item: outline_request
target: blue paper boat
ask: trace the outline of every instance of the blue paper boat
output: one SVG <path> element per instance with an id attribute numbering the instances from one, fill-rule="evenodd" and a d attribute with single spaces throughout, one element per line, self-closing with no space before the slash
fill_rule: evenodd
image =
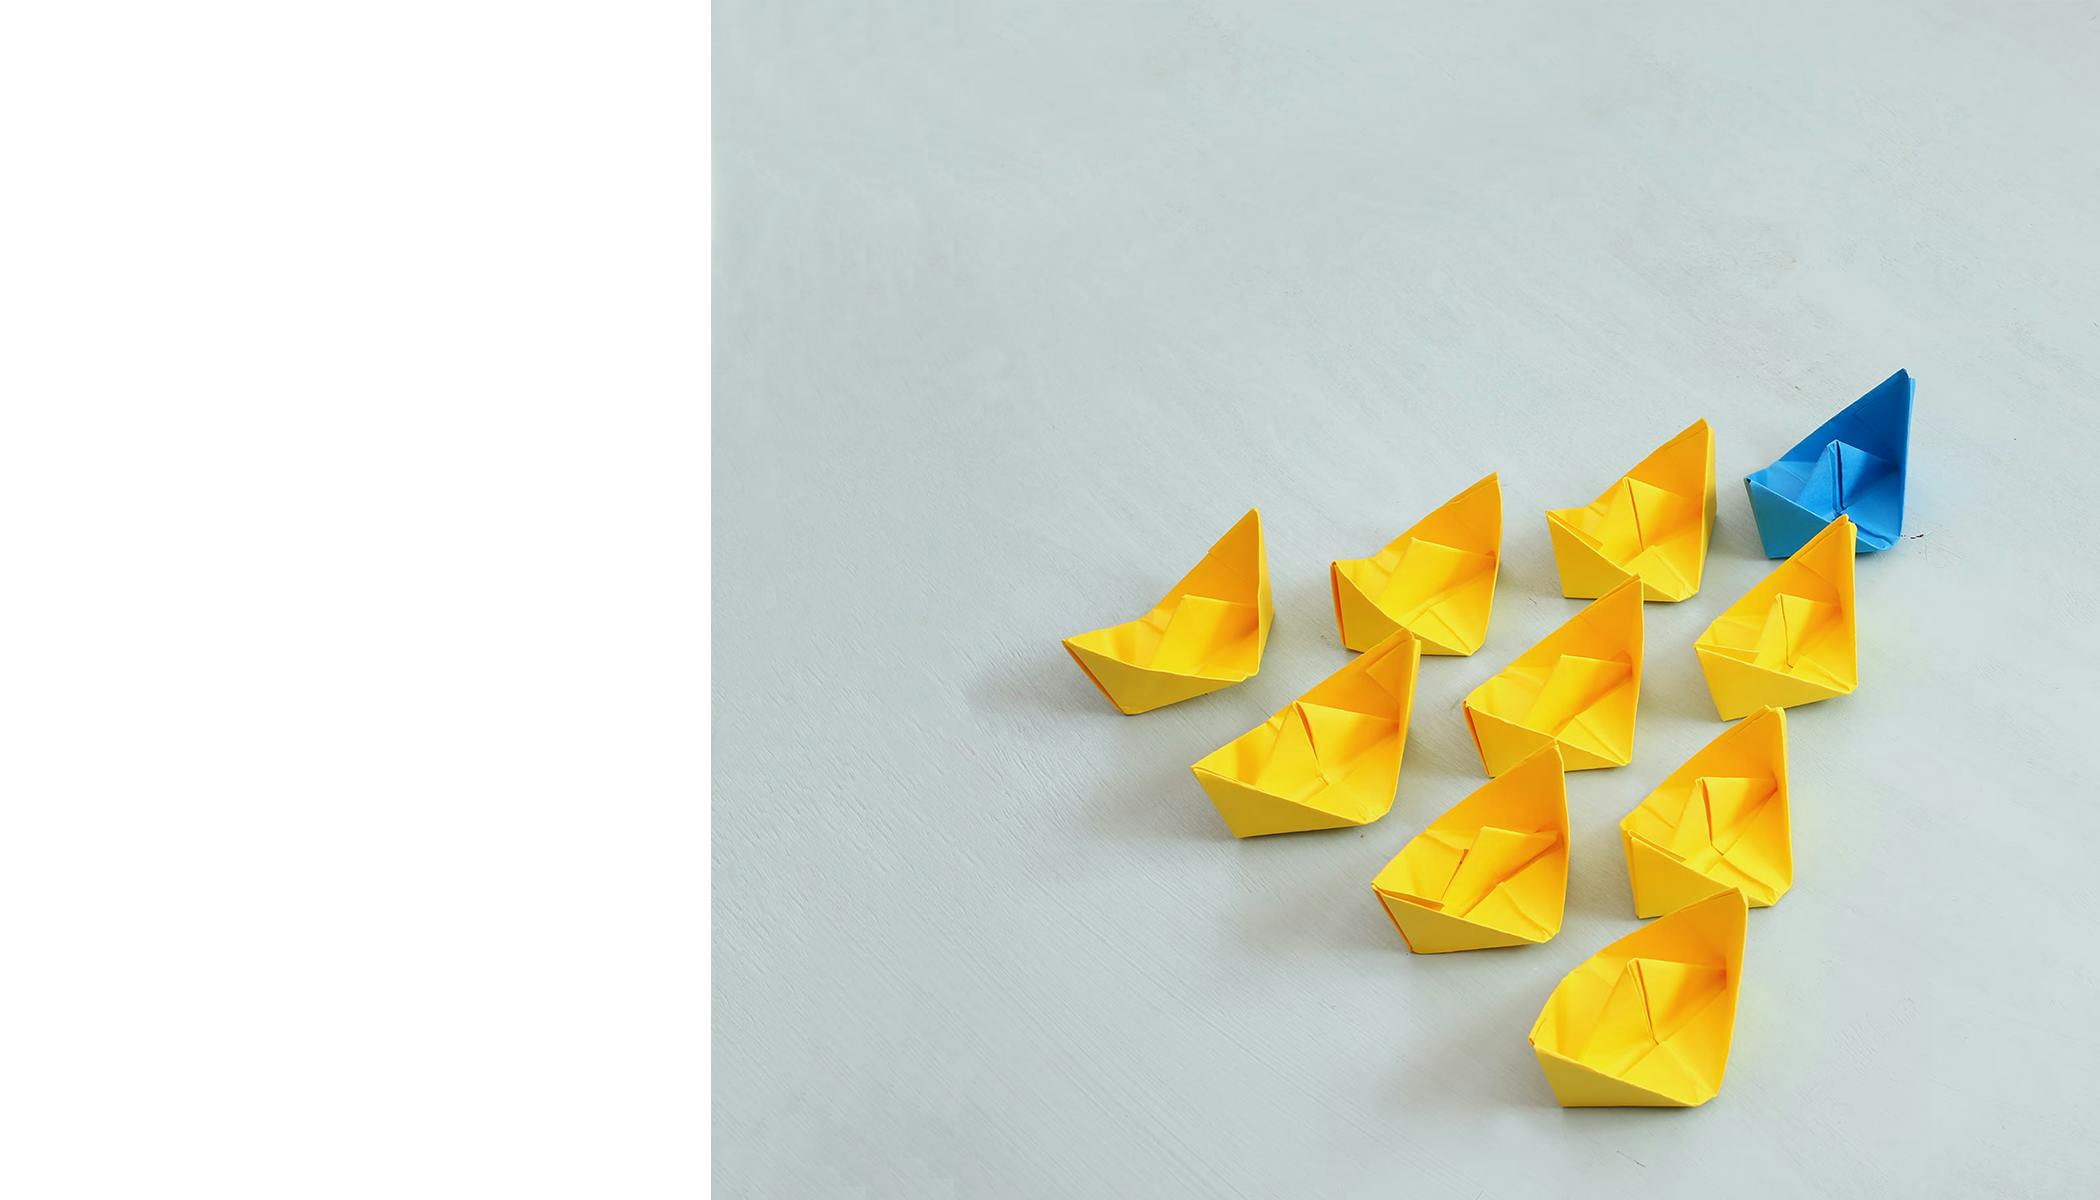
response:
<path id="1" fill-rule="evenodd" d="M 1752 510 L 1765 553 L 1771 558 L 1789 558 L 1840 514 L 1848 515 L 1857 527 L 1856 550 L 1863 553 L 1887 549 L 1900 538 L 1914 380 L 1901 369 L 1810 434 L 1771 465 L 1748 476 L 1745 481 Z"/>

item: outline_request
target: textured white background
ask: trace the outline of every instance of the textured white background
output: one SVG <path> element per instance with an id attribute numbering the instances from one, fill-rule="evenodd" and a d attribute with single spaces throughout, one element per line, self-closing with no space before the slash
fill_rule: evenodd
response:
<path id="1" fill-rule="evenodd" d="M 734 1195 L 1480 1195 L 2089 1194 L 2097 1171 L 2095 844 L 2095 500 L 2100 25 L 2090 4 L 1496 5 L 1429 3 L 776 4 L 735 0 L 717 10 L 715 1098 L 717 1184 Z M 1899 366 L 1919 378 L 1906 542 L 1859 564 L 1861 690 L 1791 715 L 1797 886 L 1778 908 L 1754 913 L 1734 1053 L 1720 1098 L 1696 1112 L 1560 1111 L 1536 1070 L 1524 1033 L 1558 977 L 1633 925 L 1616 819 L 1719 729 L 1689 645 L 1708 620 L 1765 573 L 1739 479 Z M 1584 502 L 1654 445 L 1701 415 L 1717 429 L 1721 519 L 1699 596 L 1648 608 L 1648 658 L 1634 765 L 1571 777 L 1575 856 L 1565 929 L 1539 948 L 1416 959 L 1406 953 L 1367 885 L 1408 836 L 1482 780 L 1456 702 L 1579 606 L 1558 596 L 1541 508 Z M 1368 829 L 1234 842 L 1186 768 L 1338 666 L 1325 564 L 1364 553 L 1491 468 L 1506 488 L 1505 563 L 1487 646 L 1473 659 L 1427 659 L 1395 811 Z M 1236 689 L 1133 719 L 1117 715 L 1058 648 L 1060 636 L 1138 615 L 1251 503 L 1264 511 L 1278 619 L 1260 676 Z"/>

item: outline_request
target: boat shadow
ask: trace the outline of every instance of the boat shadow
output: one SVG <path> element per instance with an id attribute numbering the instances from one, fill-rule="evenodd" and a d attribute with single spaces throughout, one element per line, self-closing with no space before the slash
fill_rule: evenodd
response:
<path id="1" fill-rule="evenodd" d="M 1464 748 L 1410 748 L 1404 761 L 1395 806 L 1386 816 L 1368 825 L 1239 839 L 1235 848 L 1243 868 L 1264 890 L 1246 903 L 1239 923 L 1245 944 L 1266 954 L 1336 953 L 1377 955 L 1395 961 L 1412 957 L 1370 885 L 1381 869 L 1441 813 L 1486 782 L 1470 754 L 1470 742 Z M 1229 837 L 1206 797 L 1203 807 L 1221 837 Z"/>
<path id="2" fill-rule="evenodd" d="M 981 716 L 999 717 L 1030 716 L 1080 717 L 1092 714 L 1117 721 L 1126 719 L 1063 648 L 1054 641 L 1043 647 L 1012 648 L 1011 652 L 994 661 L 967 686 L 963 694 L 970 708 Z"/>
<path id="3" fill-rule="evenodd" d="M 1443 1022 L 1433 1038 L 1422 1037 L 1423 1030 L 1411 1028 L 1410 1047 L 1394 1072 L 1387 1098 L 1405 1113 L 1423 1109 L 1485 1111 L 1515 1109 L 1550 1109 L 1558 1105 L 1540 1072 L 1525 1036 L 1558 976 L 1541 969 L 1536 986 L 1509 986 L 1510 959 L 1540 954 L 1537 947 L 1516 947 L 1414 957 L 1419 968 L 1440 972 L 1439 990 L 1467 997 L 1462 1022 Z"/>
<path id="4" fill-rule="evenodd" d="M 1200 754 L 1182 763 L 1168 756 L 1159 761 L 1147 761 L 1140 769 L 1113 773 L 1100 783 L 1085 810 L 1096 833 L 1143 841 L 1202 841 L 1228 845 L 1235 841 L 1188 768 Z M 1118 756 L 1128 762 L 1131 756 Z"/>
<path id="5" fill-rule="evenodd" d="M 1565 912 L 1566 918 L 1608 918 L 1616 921 L 1633 919 L 1619 821 L 1638 803 L 1653 780 L 1645 773 L 1640 779 L 1624 778 L 1633 767 L 1612 770 L 1575 772 L 1566 776 L 1570 819 L 1570 869 Z"/>
<path id="6" fill-rule="evenodd" d="M 1368 826 L 1240 840 L 1237 849 L 1251 887 L 1236 898 L 1235 917 L 1241 945 L 1269 960 L 1308 955 L 1393 958 L 1408 952 L 1372 892 L 1371 880 L 1398 845 L 1389 846 Z"/>
<path id="7" fill-rule="evenodd" d="M 1683 652 L 1650 657 L 1644 664 L 1639 719 L 1649 732 L 1660 726 L 1699 726 L 1708 729 L 1708 738 L 1719 733 L 1720 721 L 1704 676 L 1695 656 L 1686 644 L 1672 648 Z M 1636 762 L 1646 759 L 1636 735 Z"/>

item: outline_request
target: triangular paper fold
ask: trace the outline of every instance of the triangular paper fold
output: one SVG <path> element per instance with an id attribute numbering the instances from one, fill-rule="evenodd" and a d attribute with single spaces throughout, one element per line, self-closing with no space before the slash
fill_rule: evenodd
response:
<path id="1" fill-rule="evenodd" d="M 1258 670 L 1273 619 L 1273 603 L 1258 510 L 1250 510 L 1144 617 L 1063 640 L 1067 651 L 1120 712 L 1137 714 L 1211 692 L 1252 677 Z"/>
<path id="2" fill-rule="evenodd" d="M 1403 626 L 1416 635 L 1427 654 L 1470 655 L 1482 645 L 1491 611 L 1499 564 L 1502 508 L 1498 477 L 1492 473 L 1428 514 L 1371 558 L 1333 561 L 1330 571 L 1338 631 L 1345 648 L 1362 651 Z"/>
<path id="3" fill-rule="evenodd" d="M 1703 1104 L 1720 1091 L 1734 1029 L 1748 911 L 1741 893 L 1731 890 L 1688 905 L 1616 941 L 1569 973 L 1550 995 L 1528 1038 L 1551 1087 L 1563 1107 L 1620 1106 L 1682 1107 Z"/>
<path id="4" fill-rule="evenodd" d="M 1386 815 L 1394 800 L 1421 657 L 1419 641 L 1400 628 L 1265 722 L 1193 764 L 1193 773 L 1235 837 L 1246 837 L 1368 824 Z"/>
<path id="5" fill-rule="evenodd" d="M 1549 743 L 1558 745 L 1568 770 L 1623 766 L 1631 760 L 1643 651 L 1642 584 L 1629 577 L 1471 692 L 1464 700 L 1464 714 L 1488 775 L 1499 775 Z"/>
<path id="6" fill-rule="evenodd" d="M 1907 478 L 1908 436 L 1916 384 L 1905 370 L 1900 370 L 1826 422 L 1768 466 L 1745 478 L 1746 487 L 1764 551 L 1772 559 L 1791 556 L 1840 514 L 1849 516 L 1856 527 L 1856 551 L 1863 553 L 1888 549 L 1900 538 Z"/>
<path id="7" fill-rule="evenodd" d="M 1766 707 L 1730 727 L 1671 774 L 1620 822 L 1636 913 L 1643 918 L 1657 917 L 1731 888 L 1740 890 L 1751 907 L 1774 905 L 1790 888 L 1793 880 L 1786 752 L 1786 720 L 1782 709 Z"/>
<path id="8" fill-rule="evenodd" d="M 1585 507 L 1547 510 L 1546 516 L 1564 595 L 1573 598 L 1598 598 L 1632 577 L 1641 579 L 1646 600 L 1681 601 L 1698 592 L 1716 513 L 1714 443 L 1709 425 L 1702 419 L 1664 443 Z"/>
<path id="9" fill-rule="evenodd" d="M 1410 949 L 1416 953 L 1436 953 L 1537 943 L 1552 939 L 1562 924 L 1568 873 L 1569 834 L 1564 777 L 1557 749 L 1548 744 L 1521 764 L 1479 788 L 1410 841 L 1373 881 L 1374 891 Z"/>
<path id="10" fill-rule="evenodd" d="M 1720 716 L 1729 721 L 1766 706 L 1789 707 L 1849 693 L 1857 687 L 1857 644 L 1854 579 L 1855 537 L 1849 518 L 1839 516 L 1714 621 L 1696 641 L 1694 647 Z"/>

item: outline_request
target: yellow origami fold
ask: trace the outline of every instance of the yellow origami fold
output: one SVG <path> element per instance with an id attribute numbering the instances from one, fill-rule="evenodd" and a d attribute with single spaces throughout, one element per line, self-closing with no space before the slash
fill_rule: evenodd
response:
<path id="1" fill-rule="evenodd" d="M 1330 573 L 1339 635 L 1346 649 L 1361 650 L 1380 641 L 1397 628 L 1406 627 L 1422 641 L 1425 654 L 1470 655 L 1480 648 L 1488 625 L 1498 571 L 1502 508 L 1498 477 L 1491 473 L 1420 520 L 1371 558 L 1333 561 Z"/>
<path id="2" fill-rule="evenodd" d="M 1849 518 L 1841 515 L 1717 618 L 1695 642 L 1695 649 L 1721 718 L 1729 721 L 1764 706 L 1789 707 L 1850 693 L 1857 687 L 1857 648 L 1854 593 L 1855 528 Z"/>
<path id="3" fill-rule="evenodd" d="M 1504 671 L 1479 685 L 1464 699 L 1464 713 L 1487 774 L 1501 775 L 1549 742 L 1558 744 L 1567 770 L 1623 766 L 1631 760 L 1643 651 L 1643 601 L 1640 581 L 1629 578 L 1513 661 Z"/>
<path id="4" fill-rule="evenodd" d="M 1539 943 L 1551 939 L 1560 930 L 1564 912 L 1569 859 L 1569 830 L 1564 777 L 1558 751 L 1549 743 L 1520 765 L 1479 788 L 1410 841 L 1373 880 L 1374 890 L 1411 951 L 1424 954 Z"/>
<path id="5" fill-rule="evenodd" d="M 1642 918 L 1657 917 L 1731 888 L 1741 891 L 1750 907 L 1771 906 L 1791 888 L 1792 872 L 1786 753 L 1786 724 L 1783 709 L 1766 707 L 1730 727 L 1669 776 L 1620 822 L 1636 913 Z"/>
<path id="6" fill-rule="evenodd" d="M 1251 509 L 1143 618 L 1065 639 L 1063 644 L 1090 678 L 1122 713 L 1136 714 L 1212 692 L 1253 676 L 1258 670 L 1273 618 L 1273 606 L 1259 513 Z"/>
<path id="7" fill-rule="evenodd" d="M 1701 1105 L 1718 1093 L 1726 1067 L 1737 1006 L 1747 910 L 1742 894 L 1731 890 L 1687 906 L 1618 940 L 1568 974 L 1550 996 L 1528 1038 L 1548 1081 L 1563 1107 L 1622 1106 L 1677 1107 Z"/>
<path id="8" fill-rule="evenodd" d="M 1421 657 L 1420 641 L 1402 628 L 1352 661 L 1264 723 L 1201 759 L 1191 769 L 1235 837 L 1244 837 L 1369 824 L 1386 815 L 1394 800 Z"/>
<path id="9" fill-rule="evenodd" d="M 1630 577 L 1642 579 L 1646 599 L 1676 602 L 1689 598 L 1699 589 L 1716 510 L 1714 443 L 1709 425 L 1701 419 L 1659 447 L 1586 507 L 1547 510 L 1546 517 L 1565 597 L 1590 598 L 1602 596 Z"/>

